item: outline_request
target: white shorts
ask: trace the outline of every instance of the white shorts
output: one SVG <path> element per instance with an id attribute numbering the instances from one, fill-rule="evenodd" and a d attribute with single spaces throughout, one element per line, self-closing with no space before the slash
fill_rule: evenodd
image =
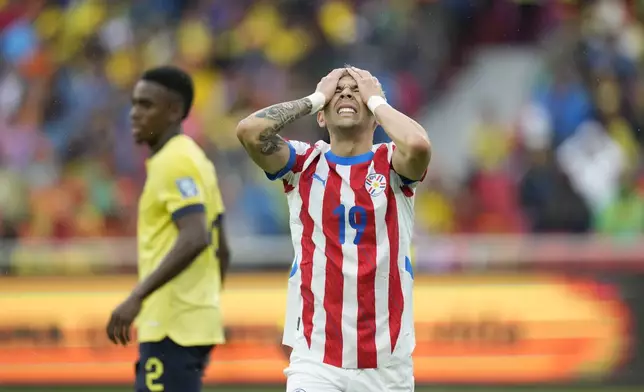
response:
<path id="1" fill-rule="evenodd" d="M 415 384 L 413 374 L 413 363 L 411 358 L 404 362 L 389 367 L 374 369 L 349 369 L 339 368 L 298 356 L 294 352 L 291 356 L 290 365 L 283 371 L 287 377 L 286 392 L 413 392 Z"/>

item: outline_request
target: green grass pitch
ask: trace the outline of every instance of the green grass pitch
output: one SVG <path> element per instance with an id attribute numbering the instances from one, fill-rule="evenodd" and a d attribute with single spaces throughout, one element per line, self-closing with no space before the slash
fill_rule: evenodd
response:
<path id="1" fill-rule="evenodd" d="M 640 387 L 623 388 L 607 387 L 598 388 L 592 387 L 567 388 L 559 387 L 555 388 L 545 387 L 511 388 L 463 388 L 441 387 L 417 387 L 415 392 L 583 392 L 642 392 L 644 388 Z M 133 388 L 121 387 L 34 387 L 6 387 L 0 386 L 0 392 L 131 392 Z M 285 392 L 285 387 L 273 387 L 251 386 L 240 387 L 228 386 L 204 388 L 204 392 Z"/>

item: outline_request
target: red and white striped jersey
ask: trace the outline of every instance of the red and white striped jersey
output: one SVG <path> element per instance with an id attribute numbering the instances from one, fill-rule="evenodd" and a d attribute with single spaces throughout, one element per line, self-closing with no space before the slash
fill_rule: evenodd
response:
<path id="1" fill-rule="evenodd" d="M 289 280 L 287 312 L 283 343 L 293 347 L 296 353 L 336 367 L 349 368 L 377 368 L 410 356 L 415 345 L 412 300 L 413 273 L 410 258 L 414 216 L 414 183 L 398 175 L 392 168 L 391 159 L 395 147 L 393 143 L 375 145 L 369 153 L 352 157 L 341 157 L 332 153 L 329 144 L 320 141 L 313 145 L 296 141 L 288 141 L 292 153 L 286 167 L 276 174 L 267 176 L 272 180 L 282 179 L 288 200 L 290 215 L 290 226 L 295 256 Z"/>

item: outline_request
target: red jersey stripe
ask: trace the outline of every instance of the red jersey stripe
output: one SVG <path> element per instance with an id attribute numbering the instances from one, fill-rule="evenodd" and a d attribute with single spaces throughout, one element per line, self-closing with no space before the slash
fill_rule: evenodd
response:
<path id="1" fill-rule="evenodd" d="M 305 152 L 304 154 L 297 154 L 295 163 L 292 169 L 290 170 L 294 173 L 298 173 L 302 171 L 305 163 L 306 161 L 314 150 L 314 146 L 310 146 Z"/>
<path id="2" fill-rule="evenodd" d="M 389 302 L 388 306 L 389 314 L 389 326 L 392 352 L 394 351 L 401 329 L 404 301 L 402 286 L 398 264 L 399 250 L 400 245 L 399 236 L 399 230 L 397 204 L 393 188 L 391 185 L 391 175 L 390 164 L 387 155 L 388 152 L 386 148 L 380 147 L 376 152 L 374 159 L 374 167 L 377 172 L 386 174 L 388 185 L 386 190 L 387 194 L 387 209 L 385 217 L 390 248 L 389 261 L 390 266 L 389 275 Z"/>
<path id="3" fill-rule="evenodd" d="M 376 224 L 372 197 L 365 188 L 365 182 L 371 161 L 352 166 L 350 183 L 355 195 L 355 206 L 348 211 L 349 226 L 356 228 L 357 234 L 355 243 L 358 249 L 358 274 L 357 278 L 358 308 L 357 327 L 358 347 L 357 360 L 358 368 L 377 368 L 377 363 L 375 285 L 377 260 Z"/>
<path id="4" fill-rule="evenodd" d="M 406 185 L 402 185 L 401 188 L 402 192 L 406 197 L 410 198 L 414 196 L 414 191 L 410 186 Z"/>
<path id="5" fill-rule="evenodd" d="M 299 184 L 299 192 L 302 203 L 301 210 L 299 216 L 302 223 L 303 231 L 301 240 L 302 250 L 302 259 L 300 264 L 301 272 L 301 277 L 302 315 L 303 334 L 310 349 L 311 346 L 311 338 L 313 326 L 314 302 L 314 296 L 311 287 L 313 276 L 313 255 L 315 248 L 312 236 L 314 229 L 314 223 L 309 213 L 311 188 L 314 174 L 320 157 L 317 157 L 306 169 L 301 176 Z"/>
<path id="6" fill-rule="evenodd" d="M 323 231 L 327 239 L 325 251 L 326 261 L 326 271 L 324 301 L 324 308 L 326 313 L 324 362 L 333 366 L 342 367 L 343 338 L 342 329 L 343 296 L 344 278 L 342 270 L 343 258 L 341 243 L 339 239 L 346 223 L 344 209 L 341 205 L 341 196 L 342 178 L 336 171 L 335 163 L 328 162 L 329 170 L 324 193 L 322 209 L 323 222 Z"/>

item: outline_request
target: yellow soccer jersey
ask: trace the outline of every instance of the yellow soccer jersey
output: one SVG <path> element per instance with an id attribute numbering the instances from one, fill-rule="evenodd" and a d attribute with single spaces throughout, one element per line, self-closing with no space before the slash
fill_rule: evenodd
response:
<path id="1" fill-rule="evenodd" d="M 155 269 L 170 250 L 177 238 L 178 230 L 173 220 L 186 213 L 205 209 L 208 224 L 212 229 L 212 244 L 183 272 L 152 294 L 145 301 L 137 322 L 139 342 L 155 342 L 167 337 L 184 346 L 219 344 L 225 342 L 220 307 L 220 293 L 221 281 L 219 263 L 216 254 L 218 243 L 218 223 L 224 209 L 214 166 L 207 158 L 199 146 L 190 138 L 182 134 L 174 137 L 159 151 L 146 162 L 148 176 L 139 203 L 137 236 L 139 280 L 143 280 Z"/>

